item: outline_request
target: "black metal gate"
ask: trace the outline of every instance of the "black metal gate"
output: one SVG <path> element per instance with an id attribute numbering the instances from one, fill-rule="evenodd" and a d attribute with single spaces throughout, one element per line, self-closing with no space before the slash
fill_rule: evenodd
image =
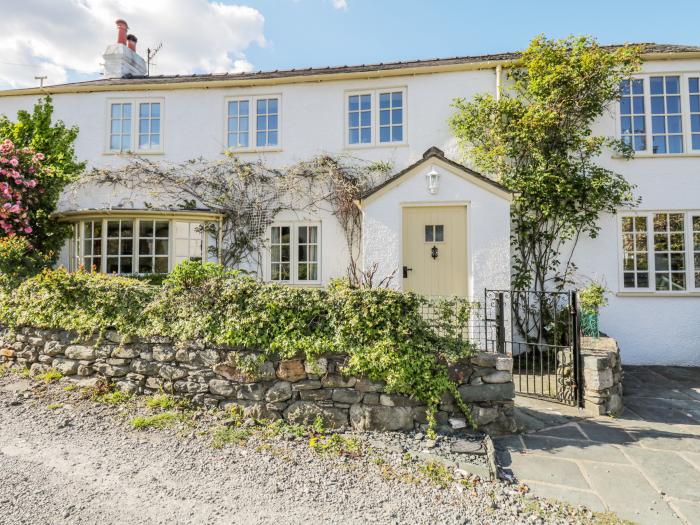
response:
<path id="1" fill-rule="evenodd" d="M 582 406 L 579 315 L 576 292 L 551 292 L 504 290 L 485 290 L 484 317 L 486 328 L 486 349 L 511 355 L 513 359 L 513 379 L 517 393 L 526 396 L 541 398 L 573 406 Z"/>

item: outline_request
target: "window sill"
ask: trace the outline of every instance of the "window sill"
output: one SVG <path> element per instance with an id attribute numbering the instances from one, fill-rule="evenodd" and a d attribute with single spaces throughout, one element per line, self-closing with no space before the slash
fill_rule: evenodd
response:
<path id="1" fill-rule="evenodd" d="M 631 158 L 629 160 L 641 159 L 657 159 L 661 158 L 665 159 L 676 158 L 695 158 L 700 157 L 700 151 L 696 152 L 690 152 L 674 154 L 663 154 L 641 153 L 637 153 Z M 624 157 L 620 155 L 612 155 L 611 158 L 618 160 L 628 160 Z"/>
<path id="2" fill-rule="evenodd" d="M 144 155 L 163 155 L 165 154 L 164 150 L 152 151 L 154 150 L 149 150 L 145 151 L 127 151 L 123 152 L 111 151 L 107 151 L 103 152 L 103 155 L 108 156 L 122 156 L 127 157 L 137 155 L 139 156 Z"/>
<path id="3" fill-rule="evenodd" d="M 283 151 L 282 147 L 276 147 L 274 148 L 262 148 L 240 149 L 232 149 L 234 148 L 225 149 L 222 154 L 227 155 L 253 154 L 266 153 L 275 153 Z"/>
<path id="4" fill-rule="evenodd" d="M 398 148 L 407 147 L 410 145 L 406 142 L 397 142 L 393 143 L 366 144 L 361 144 L 355 145 L 345 144 L 344 149 L 347 150 L 356 150 L 375 149 L 380 148 L 384 149 L 389 148 Z"/>
<path id="5" fill-rule="evenodd" d="M 700 291 L 667 292 L 645 291 L 628 291 L 624 292 L 618 292 L 614 295 L 618 297 L 662 297 L 667 298 L 672 297 L 677 298 L 700 297 Z"/>

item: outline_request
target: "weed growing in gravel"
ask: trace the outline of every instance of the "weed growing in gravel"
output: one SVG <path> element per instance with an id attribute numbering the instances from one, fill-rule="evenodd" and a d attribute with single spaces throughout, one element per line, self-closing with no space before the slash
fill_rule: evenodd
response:
<path id="1" fill-rule="evenodd" d="M 451 470 L 446 467 L 443 463 L 436 461 L 429 461 L 422 464 L 418 467 L 419 472 L 423 475 L 426 480 L 442 488 L 448 488 L 455 480 L 454 476 Z"/>
<path id="2" fill-rule="evenodd" d="M 321 454 L 328 454 L 342 456 L 358 457 L 360 454 L 360 448 L 359 443 L 356 438 L 351 438 L 337 434 L 333 434 L 329 436 L 314 436 L 310 438 L 309 445 L 312 449 Z"/>
<path id="3" fill-rule="evenodd" d="M 311 427 L 311 431 L 316 434 L 322 435 L 326 433 L 327 429 L 326 428 L 323 420 L 320 416 L 316 416 L 313 423 Z"/>
<path id="4" fill-rule="evenodd" d="M 74 383 L 72 383 L 63 387 L 63 390 L 67 392 L 71 392 L 77 389 L 78 389 L 78 385 Z"/>
<path id="5" fill-rule="evenodd" d="M 30 368 L 25 366 L 25 367 L 19 372 L 22 377 L 30 378 Z"/>
<path id="6" fill-rule="evenodd" d="M 132 428 L 139 430 L 151 428 L 161 429 L 170 427 L 179 421 L 183 421 L 185 417 L 181 414 L 173 412 L 165 412 L 149 416 L 138 416 L 132 419 L 131 422 Z"/>
<path id="7" fill-rule="evenodd" d="M 47 384 L 61 379 L 63 376 L 63 374 L 57 370 L 52 368 L 44 372 L 38 374 L 33 378 L 39 381 L 43 381 Z"/>
<path id="8" fill-rule="evenodd" d="M 169 410 L 175 408 L 186 408 L 189 403 L 185 400 L 179 400 L 172 396 L 165 394 L 156 394 L 146 398 L 145 403 L 148 408 L 153 409 Z"/>
<path id="9" fill-rule="evenodd" d="M 5 374 L 9 372 L 10 368 L 10 364 L 8 363 L 2 363 L 4 364 L 0 364 L 0 378 L 2 378 Z"/>
<path id="10" fill-rule="evenodd" d="M 218 449 L 222 448 L 227 445 L 236 445 L 244 443 L 252 436 L 253 432 L 250 427 L 241 428 L 233 427 L 220 427 L 214 431 L 211 444 L 212 447 Z"/>
<path id="11" fill-rule="evenodd" d="M 131 396 L 121 391 L 117 390 L 117 391 L 110 392 L 103 394 L 99 394 L 92 397 L 92 400 L 96 402 L 111 405 L 116 405 L 128 402 L 131 398 Z"/>

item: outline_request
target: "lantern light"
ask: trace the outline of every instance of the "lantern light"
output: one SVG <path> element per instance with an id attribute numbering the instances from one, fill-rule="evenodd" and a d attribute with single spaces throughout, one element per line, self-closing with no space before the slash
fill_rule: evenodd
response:
<path id="1" fill-rule="evenodd" d="M 440 175 L 438 171 L 433 167 L 426 175 L 426 180 L 429 193 L 434 195 L 438 191 Z"/>

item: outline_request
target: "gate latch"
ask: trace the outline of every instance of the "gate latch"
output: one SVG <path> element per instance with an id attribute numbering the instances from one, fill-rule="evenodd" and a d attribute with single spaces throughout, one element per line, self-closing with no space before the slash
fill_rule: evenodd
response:
<path id="1" fill-rule="evenodd" d="M 403 266 L 402 272 L 403 274 L 403 278 L 408 278 L 408 272 L 413 270 L 413 269 L 406 266 Z"/>

